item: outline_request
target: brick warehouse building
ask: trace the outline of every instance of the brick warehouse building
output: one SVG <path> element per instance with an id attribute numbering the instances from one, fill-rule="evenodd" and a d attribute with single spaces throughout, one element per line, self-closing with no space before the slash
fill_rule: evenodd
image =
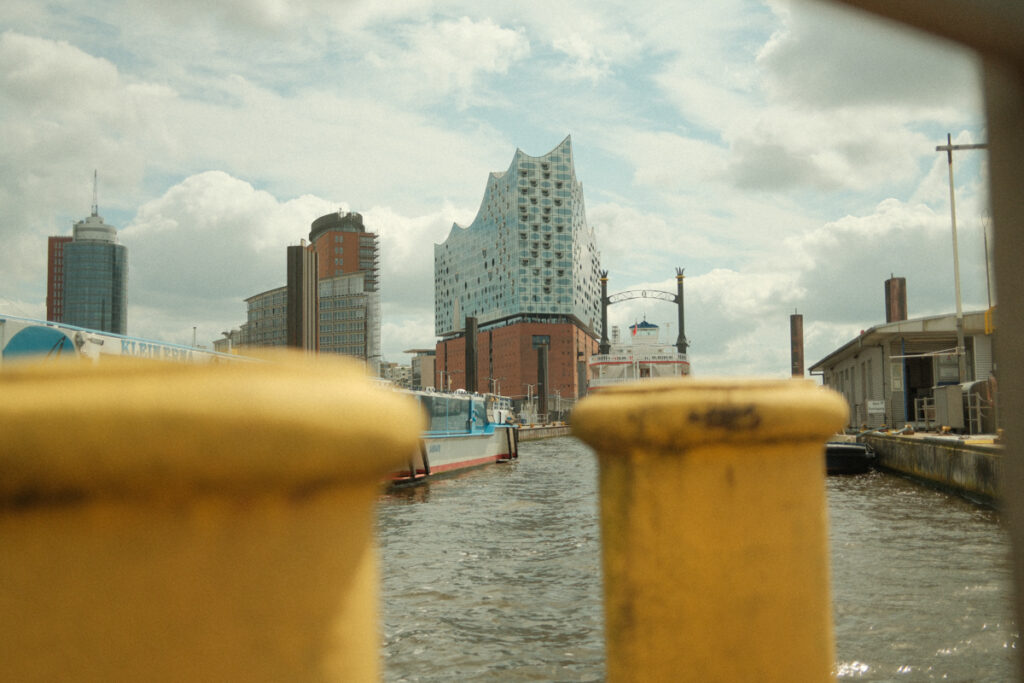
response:
<path id="1" fill-rule="evenodd" d="M 548 154 L 535 158 L 517 150 L 508 171 L 491 173 L 480 209 L 469 227 L 454 225 L 444 244 L 435 245 L 435 330 L 440 338 L 436 348 L 436 380 L 439 387 L 495 391 L 520 400 L 536 393 L 538 382 L 538 347 L 547 344 L 547 400 L 574 399 L 586 393 L 586 363 L 597 350 L 600 333 L 600 294 L 599 257 L 593 230 L 587 225 L 581 185 L 575 177 L 570 137 L 566 138 Z M 477 319 L 476 386 L 466 387 L 466 317 Z"/>

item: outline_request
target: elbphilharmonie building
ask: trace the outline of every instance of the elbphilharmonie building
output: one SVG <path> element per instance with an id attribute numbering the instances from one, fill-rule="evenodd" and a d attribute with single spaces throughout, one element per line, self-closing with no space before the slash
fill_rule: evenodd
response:
<path id="1" fill-rule="evenodd" d="M 598 252 L 593 231 L 587 225 L 582 187 L 575 175 L 570 136 L 544 156 L 532 157 L 517 149 L 508 171 L 491 173 L 479 212 L 469 227 L 454 225 L 445 243 L 435 246 L 435 333 L 442 337 L 460 330 L 465 316 L 474 316 L 482 325 L 514 316 L 567 316 L 600 335 L 600 293 Z"/>
<path id="2" fill-rule="evenodd" d="M 564 369 L 563 396 L 579 395 L 581 381 L 574 363 L 591 354 L 589 340 L 600 338 L 601 302 L 599 255 L 593 230 L 587 224 L 582 186 L 575 176 L 571 139 L 567 137 L 546 155 L 534 157 L 517 150 L 507 171 L 490 173 L 479 211 L 470 226 L 454 224 L 445 242 L 434 246 L 435 331 L 442 341 L 438 344 L 438 364 L 444 372 L 444 355 L 449 356 L 448 372 L 458 375 L 458 363 L 452 344 L 464 337 L 465 318 L 474 318 L 479 326 L 481 354 L 490 358 L 485 367 L 482 363 L 477 377 L 499 381 L 504 377 L 503 393 L 516 396 L 522 384 L 530 384 L 532 348 L 550 338 L 552 386 L 560 385 L 554 378 Z M 515 333 L 503 328 L 531 324 Z M 557 340 L 568 339 L 565 349 Z M 558 365 L 564 353 L 565 367 Z"/>

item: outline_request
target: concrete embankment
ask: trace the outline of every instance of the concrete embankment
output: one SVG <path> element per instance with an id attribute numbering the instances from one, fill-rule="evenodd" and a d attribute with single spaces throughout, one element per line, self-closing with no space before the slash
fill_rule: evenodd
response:
<path id="1" fill-rule="evenodd" d="M 566 424 L 558 424 L 556 425 L 521 426 L 518 432 L 518 437 L 520 441 L 529 441 L 562 436 L 571 436 L 571 427 Z"/>
<path id="2" fill-rule="evenodd" d="M 876 464 L 880 468 L 901 473 L 939 487 L 953 491 L 974 500 L 991 505 L 997 504 L 1002 494 L 1003 470 L 1003 445 L 989 443 L 973 443 L 971 439 L 926 434 L 904 435 L 871 434 L 864 437 L 864 441 L 873 447 L 877 455 Z"/>

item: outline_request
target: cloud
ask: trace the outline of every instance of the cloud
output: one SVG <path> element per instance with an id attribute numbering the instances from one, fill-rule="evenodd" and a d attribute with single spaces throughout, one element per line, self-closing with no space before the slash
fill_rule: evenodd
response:
<path id="1" fill-rule="evenodd" d="M 214 321 L 213 327 L 236 326 L 245 320 L 244 298 L 285 284 L 286 247 L 307 237 L 311 221 L 339 207 L 336 203 L 308 195 L 282 202 L 246 182 L 216 170 L 187 177 L 158 198 L 143 204 L 134 220 L 120 233 L 120 240 L 129 250 L 129 303 L 139 308 L 130 310 L 129 334 L 152 337 L 159 333 L 173 333 L 174 341 L 191 332 L 190 326 L 169 331 L 166 326 L 157 329 L 147 319 L 157 320 L 160 311 L 166 320 Z M 220 330 L 207 330 L 204 323 L 204 335 L 215 334 Z"/>
<path id="2" fill-rule="evenodd" d="M 565 54 L 571 61 L 566 73 L 572 78 L 579 78 L 596 81 L 610 73 L 610 59 L 590 42 L 577 33 L 570 34 L 556 38 L 553 43 L 554 49 Z"/>
<path id="3" fill-rule="evenodd" d="M 501 27 L 489 19 L 477 21 L 465 16 L 458 19 L 410 26 L 399 32 L 401 45 L 384 43 L 367 57 L 368 61 L 389 77 L 395 79 L 406 98 L 436 101 L 451 97 L 462 107 L 487 101 L 488 96 L 476 91 L 487 87 L 482 81 L 485 77 L 506 74 L 514 63 L 530 55 L 529 41 L 523 32 Z"/>
<path id="4" fill-rule="evenodd" d="M 433 244 L 444 242 L 454 222 L 471 222 L 473 215 L 472 210 L 461 209 L 446 202 L 438 211 L 420 216 L 406 216 L 389 207 L 375 207 L 364 213 L 364 222 L 368 229 L 380 235 L 381 278 L 382 296 L 392 313 L 406 316 L 428 311 L 432 329 L 433 311 Z M 434 339 L 432 330 L 429 339 Z M 418 344 L 426 343 L 422 340 Z"/>
<path id="5" fill-rule="evenodd" d="M 782 23 L 758 55 L 758 63 L 764 70 L 766 86 L 776 99 L 792 101 L 819 109 L 895 104 L 913 110 L 962 108 L 964 93 L 973 93 L 973 109 L 978 105 L 977 60 L 965 49 L 950 43 L 932 39 L 858 12 L 821 2 L 796 4 L 786 0 L 777 0 L 769 3 Z"/>
<path id="6" fill-rule="evenodd" d="M 892 189 L 916 180 L 922 158 L 930 157 L 934 149 L 934 142 L 908 124 L 905 114 L 891 107 L 840 109 L 825 117 L 819 112 L 794 111 L 786 108 L 768 107 L 749 128 L 732 134 L 728 175 L 737 188 L 770 191 L 809 189 L 826 191 Z"/>
<path id="7" fill-rule="evenodd" d="M 792 238 L 788 243 L 803 255 L 805 262 L 798 284 L 810 294 L 801 309 L 816 320 L 838 323 L 859 323 L 864 327 L 884 322 L 883 282 L 892 275 L 907 277 L 908 307 L 911 317 L 950 312 L 954 307 L 953 262 L 949 216 L 922 204 L 907 204 L 891 198 L 881 203 L 872 214 L 856 217 L 850 216 L 828 223 L 797 240 Z M 983 250 L 979 248 L 980 232 L 963 233 L 959 244 L 963 299 L 968 308 L 983 308 L 986 300 Z"/>
<path id="8" fill-rule="evenodd" d="M 245 298 L 286 284 L 286 247 L 307 238 L 312 220 L 347 206 L 311 194 L 284 201 L 222 171 L 211 171 L 190 176 L 141 207 L 135 219 L 121 232 L 120 240 L 129 250 L 129 331 L 133 335 L 190 343 L 193 325 L 198 327 L 199 340 L 215 339 L 221 330 L 240 325 L 246 318 Z M 375 207 L 362 212 L 366 229 L 380 236 L 381 298 L 386 321 L 382 329 L 385 355 L 394 356 L 404 348 L 430 346 L 433 342 L 433 243 L 443 241 L 453 221 L 466 219 L 472 212 L 447 203 L 437 213 L 408 217 L 389 207 Z"/>
<path id="9" fill-rule="evenodd" d="M 588 224 L 594 229 L 601 254 L 601 266 L 610 272 L 610 281 L 620 287 L 629 283 L 648 280 L 651 276 L 673 274 L 676 267 L 693 267 L 711 260 L 724 249 L 700 232 L 689 229 L 684 221 L 669 221 L 663 214 L 644 211 L 635 207 L 609 202 L 588 207 Z"/>

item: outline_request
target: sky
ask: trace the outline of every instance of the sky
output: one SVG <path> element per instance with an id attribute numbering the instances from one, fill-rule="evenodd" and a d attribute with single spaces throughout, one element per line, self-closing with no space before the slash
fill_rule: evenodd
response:
<path id="1" fill-rule="evenodd" d="M 424 1 L 232 0 L 159 3 L 8 0 L 0 25 L 0 314 L 45 318 L 47 236 L 70 234 L 73 223 L 89 215 L 97 171 L 99 212 L 129 250 L 128 335 L 168 342 L 208 344 L 246 320 L 245 297 L 285 284 L 285 246 L 298 244 L 315 218 L 338 209 L 358 211 L 380 238 L 383 359 L 408 364 L 406 349 L 433 347 L 433 244 L 443 242 L 454 224 L 471 224 L 482 199 L 488 173 L 507 169 L 517 148 L 539 157 L 571 134 L 578 178 L 612 292 L 675 289 L 675 267 L 685 268 L 686 332 L 693 375 L 790 375 L 789 315 L 803 314 L 807 366 L 884 319 L 884 280 L 906 277 L 910 317 L 951 313 L 955 305 L 948 166 L 936 145 L 986 141 L 978 61 L 960 48 L 825 3 L 795 0 L 727 0 L 711 3 L 585 1 L 493 3 Z M 955 193 L 963 309 L 988 306 L 986 151 L 954 152 Z M 636 299 L 609 307 L 610 324 L 624 327 L 645 318 L 676 339 L 674 304 Z"/>

